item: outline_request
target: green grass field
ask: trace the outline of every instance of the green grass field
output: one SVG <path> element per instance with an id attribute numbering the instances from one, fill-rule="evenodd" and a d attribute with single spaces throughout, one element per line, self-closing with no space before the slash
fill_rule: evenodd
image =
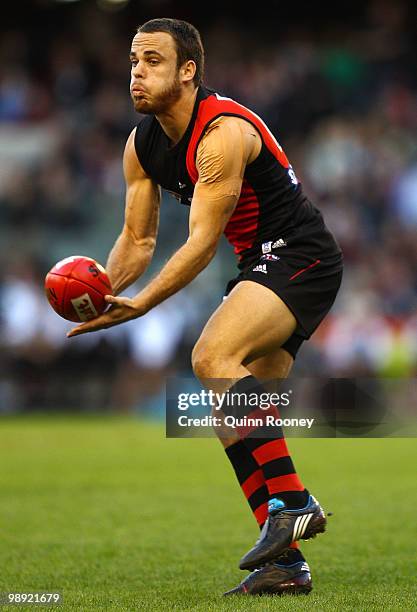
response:
<path id="1" fill-rule="evenodd" d="M 62 590 L 64 602 L 57 610 L 167 610 L 311 610 L 320 611 L 417 610 L 416 562 L 417 450 L 414 439 L 360 440 L 289 440 L 295 463 L 304 480 L 328 511 L 334 511 L 327 533 L 301 546 L 313 571 L 314 591 L 307 597 L 221 598 L 222 592 L 236 584 L 246 573 L 237 568 L 238 560 L 258 536 L 256 525 L 219 443 L 215 439 L 185 440 L 165 439 L 163 427 L 127 418 L 21 418 L 4 418 L 0 423 L 1 504 L 0 509 L 0 591 Z M 4 610 L 17 610 L 17 606 L 4 606 Z"/>

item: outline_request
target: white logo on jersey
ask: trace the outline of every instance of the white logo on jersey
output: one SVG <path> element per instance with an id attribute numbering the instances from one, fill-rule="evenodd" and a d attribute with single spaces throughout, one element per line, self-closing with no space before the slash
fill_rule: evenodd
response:
<path id="1" fill-rule="evenodd" d="M 277 248 L 287 246 L 287 244 L 285 240 L 281 238 L 280 238 L 272 244 L 272 248 Z"/>
<path id="2" fill-rule="evenodd" d="M 270 252 L 272 248 L 272 241 L 261 244 L 263 245 L 262 246 L 262 253 L 265 254 Z"/>
<path id="3" fill-rule="evenodd" d="M 261 256 L 261 260 L 272 261 L 276 261 L 280 259 L 280 257 L 274 254 L 270 253 L 266 254 Z"/>
<path id="4" fill-rule="evenodd" d="M 267 274 L 266 264 L 259 264 L 252 270 L 255 272 L 263 272 L 261 273 Z"/>

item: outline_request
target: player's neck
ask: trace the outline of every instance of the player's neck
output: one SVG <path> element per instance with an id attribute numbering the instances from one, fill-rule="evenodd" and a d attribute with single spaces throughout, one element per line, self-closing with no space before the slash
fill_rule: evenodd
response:
<path id="1" fill-rule="evenodd" d="M 184 134 L 189 124 L 192 115 L 197 94 L 199 88 L 195 88 L 190 90 L 191 91 L 186 90 L 179 100 L 174 103 L 167 112 L 156 116 L 163 130 L 170 140 L 173 146 L 179 142 Z"/>

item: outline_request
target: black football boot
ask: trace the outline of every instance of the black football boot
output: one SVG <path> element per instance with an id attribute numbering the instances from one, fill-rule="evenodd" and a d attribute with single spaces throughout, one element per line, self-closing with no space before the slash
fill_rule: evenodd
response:
<path id="1" fill-rule="evenodd" d="M 268 517 L 262 530 L 260 536 L 255 545 L 241 560 L 239 565 L 240 569 L 255 570 L 263 565 L 276 559 L 289 547 L 291 543 L 300 539 L 307 540 L 324 531 L 326 526 L 326 517 L 323 510 L 315 498 L 310 494 L 307 505 L 300 509 L 287 509 L 283 501 L 276 498 L 270 500 L 268 507 Z"/>
<path id="2" fill-rule="evenodd" d="M 224 593 L 225 596 L 234 595 L 261 595 L 265 594 L 270 595 L 281 595 L 288 594 L 292 595 L 307 594 L 312 590 L 312 581 L 309 567 L 299 550 L 287 549 L 280 557 L 273 562 L 253 571 L 236 587 Z"/>

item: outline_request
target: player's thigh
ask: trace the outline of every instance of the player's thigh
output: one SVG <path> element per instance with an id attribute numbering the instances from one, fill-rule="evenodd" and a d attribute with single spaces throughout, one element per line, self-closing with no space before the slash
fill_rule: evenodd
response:
<path id="1" fill-rule="evenodd" d="M 256 359 L 281 346 L 295 330 L 297 323 L 295 317 L 283 301 L 271 289 L 252 281 L 240 281 L 209 319 L 194 350 L 194 356 L 208 351 L 214 356 L 230 357 L 242 363 Z"/>

